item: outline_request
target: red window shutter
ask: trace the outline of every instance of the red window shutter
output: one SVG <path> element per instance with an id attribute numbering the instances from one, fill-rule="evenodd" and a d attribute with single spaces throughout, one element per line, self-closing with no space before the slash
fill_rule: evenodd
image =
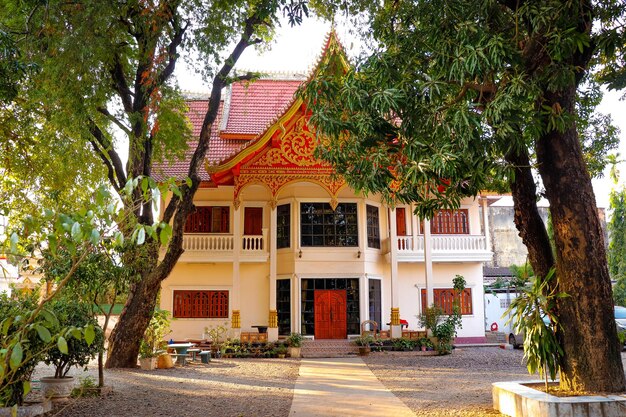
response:
<path id="1" fill-rule="evenodd" d="M 175 290 L 173 297 L 173 317 L 180 318 L 228 318 L 228 291 L 199 291 L 187 290 L 183 291 Z"/>
<path id="2" fill-rule="evenodd" d="M 460 295 L 460 300 L 455 293 L 455 290 L 451 288 L 445 289 L 433 289 L 434 301 L 434 305 L 439 306 L 446 315 L 452 314 L 454 306 L 455 299 L 459 299 L 459 305 L 462 315 L 469 315 L 473 314 L 472 298 L 471 293 L 471 288 L 465 288 Z M 421 295 L 422 309 L 429 306 L 427 304 L 426 290 L 421 288 Z"/>
<path id="3" fill-rule="evenodd" d="M 431 221 L 431 234 L 469 234 L 468 213 L 468 209 L 461 209 L 457 210 L 438 210 Z"/>

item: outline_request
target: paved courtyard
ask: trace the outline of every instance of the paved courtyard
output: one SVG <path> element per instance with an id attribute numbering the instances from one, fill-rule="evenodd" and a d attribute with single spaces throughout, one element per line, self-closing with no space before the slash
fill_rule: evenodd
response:
<path id="1" fill-rule="evenodd" d="M 132 370 L 106 370 L 106 384 L 114 387 L 113 393 L 105 398 L 90 398 L 75 400 L 56 406 L 54 416 L 188 416 L 231 417 L 285 417 L 289 415 L 301 361 L 296 359 L 224 359 L 213 362 L 209 365 L 195 364 L 182 368 L 150 371 Z M 459 348 L 451 355 L 439 357 L 423 357 L 411 352 L 372 353 L 364 362 L 381 383 L 419 417 L 458 416 L 474 417 L 500 415 L 491 409 L 491 383 L 496 381 L 535 379 L 528 375 L 522 361 L 523 352 L 490 348 Z M 342 379 L 353 379 L 352 389 L 358 389 L 360 382 L 358 373 L 342 372 Z M 40 367 L 35 377 L 49 375 L 50 371 Z M 98 369 L 91 365 L 86 373 L 95 376 Z M 377 390 L 376 381 L 368 381 L 367 384 Z M 84 375 L 80 369 L 75 375 Z"/>

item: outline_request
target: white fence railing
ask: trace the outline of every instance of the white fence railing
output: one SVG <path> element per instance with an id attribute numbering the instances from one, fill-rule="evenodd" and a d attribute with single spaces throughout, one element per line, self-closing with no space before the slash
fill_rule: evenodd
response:
<path id="1" fill-rule="evenodd" d="M 457 252 L 480 251 L 486 251 L 487 248 L 485 236 L 479 235 L 431 235 L 432 247 L 433 253 L 442 252 Z M 424 237 L 419 235 L 415 241 L 412 236 L 397 236 L 398 252 L 401 253 L 423 252 L 424 248 Z"/>
<path id="2" fill-rule="evenodd" d="M 234 239 L 233 235 L 212 234 L 185 234 L 183 237 L 183 249 L 187 252 L 207 252 L 207 255 L 216 254 L 222 255 L 234 252 Z M 267 253 L 267 235 L 264 230 L 262 235 L 246 235 L 242 236 L 241 247 L 241 254 L 248 255 Z"/>

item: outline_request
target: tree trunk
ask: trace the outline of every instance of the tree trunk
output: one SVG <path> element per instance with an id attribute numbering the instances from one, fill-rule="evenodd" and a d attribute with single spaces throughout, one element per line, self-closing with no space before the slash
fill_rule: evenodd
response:
<path id="1" fill-rule="evenodd" d="M 608 272 L 604 240 L 598 216 L 590 177 L 585 165 L 575 126 L 571 126 L 562 132 L 552 130 L 538 139 L 536 146 L 539 169 L 550 205 L 557 256 L 556 263 L 559 291 L 566 293 L 568 297 L 560 299 L 557 304 L 560 327 L 556 332 L 564 353 L 561 363 L 561 387 L 568 390 L 594 392 L 618 392 L 626 390 L 626 384 L 614 318 L 611 284 Z M 574 115 L 576 85 L 572 86 L 557 93 L 545 93 L 546 104 Z"/>
<path id="2" fill-rule="evenodd" d="M 136 368 L 140 343 L 152 317 L 155 307 L 161 281 L 152 273 L 141 278 L 132 288 L 128 299 L 121 313 L 117 324 L 109 337 L 108 355 L 105 367 L 110 368 Z"/>
<path id="3" fill-rule="evenodd" d="M 547 231 L 536 205 L 537 197 L 536 185 L 531 170 L 529 157 L 526 149 L 521 149 L 517 151 L 510 151 L 506 156 L 506 161 L 514 166 L 514 177 L 510 184 L 514 205 L 514 221 L 524 244 L 527 248 L 529 261 L 536 276 L 546 277 L 549 271 L 554 265 L 554 259 L 552 249 Z"/>

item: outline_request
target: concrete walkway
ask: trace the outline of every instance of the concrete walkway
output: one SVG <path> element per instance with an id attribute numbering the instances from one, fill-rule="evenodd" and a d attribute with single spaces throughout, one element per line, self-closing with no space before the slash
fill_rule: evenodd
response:
<path id="1" fill-rule="evenodd" d="M 415 417 L 415 414 L 384 386 L 374 375 L 360 358 L 308 359 L 302 359 L 298 378 L 295 385 L 293 401 L 290 412 L 291 417 L 335 416 L 350 417 L 348 416 L 373 417 L 389 416 L 398 417 Z"/>

